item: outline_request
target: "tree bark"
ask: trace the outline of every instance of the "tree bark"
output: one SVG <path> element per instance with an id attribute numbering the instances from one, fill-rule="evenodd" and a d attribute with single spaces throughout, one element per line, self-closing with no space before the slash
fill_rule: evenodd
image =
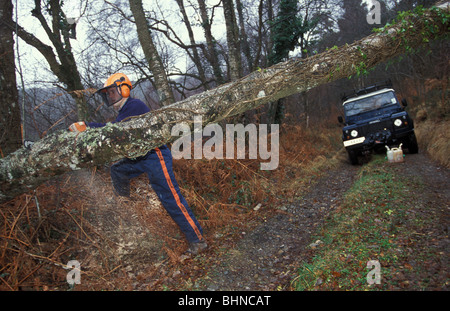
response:
<path id="1" fill-rule="evenodd" d="M 226 26 L 226 32 L 229 54 L 228 52 L 229 66 L 228 70 L 229 72 L 229 80 L 232 81 L 236 80 L 242 77 L 241 55 L 240 46 L 239 31 L 237 23 L 233 0 L 222 0 L 223 6 L 224 15 Z"/>
<path id="2" fill-rule="evenodd" d="M 223 75 L 220 66 L 220 64 L 216 47 L 216 42 L 212 34 L 211 28 L 211 24 L 207 12 L 206 5 L 204 0 L 198 0 L 199 7 L 200 11 L 200 15 L 202 20 L 202 26 L 204 30 L 206 40 L 208 49 L 206 53 L 208 60 L 211 65 L 216 80 L 216 84 L 219 85 L 224 83 Z"/>
<path id="3" fill-rule="evenodd" d="M 0 22 L 0 112 L 0 126 L 1 130 L 0 137 L 0 158 L 5 156 L 15 151 L 20 148 L 22 144 L 21 125 L 21 119 L 15 70 L 14 61 L 14 42 L 12 30 L 4 24 Z M 12 20 L 13 5 L 11 0 L 7 0 L 0 3 L 0 20 Z"/>
<path id="4" fill-rule="evenodd" d="M 241 47 L 243 54 L 244 54 L 247 61 L 248 72 L 254 71 L 253 70 L 253 57 L 252 57 L 249 43 L 247 33 L 245 27 L 244 17 L 243 10 L 243 5 L 241 1 L 242 0 L 236 0 L 236 4 L 238 15 L 239 24 L 240 30 L 240 37 Z M 259 7 L 261 6 L 260 4 Z"/>
<path id="5" fill-rule="evenodd" d="M 257 47 L 254 59 L 254 63 L 252 67 L 250 64 L 251 69 L 259 67 L 262 49 L 262 41 L 263 21 L 263 16 L 264 0 L 260 0 L 258 8 L 258 34 L 257 39 L 258 37 L 257 43 Z"/>
<path id="6" fill-rule="evenodd" d="M 367 69 L 429 41 L 448 34 L 448 3 L 439 12 L 445 12 L 446 17 L 439 16 L 435 10 L 429 10 L 419 16 L 413 14 L 407 18 L 407 23 L 401 22 L 388 27 L 384 31 L 370 35 L 352 44 L 333 49 L 306 59 L 291 59 L 263 70 L 254 72 L 241 79 L 191 97 L 187 99 L 122 123 L 110 124 L 102 128 L 94 128 L 78 134 L 70 132 L 58 132 L 48 136 L 35 143 L 31 149 L 21 149 L 0 160 L 0 202 L 6 201 L 39 185 L 55 176 L 68 171 L 110 163 L 124 157 L 134 158 L 166 143 L 171 142 L 178 138 L 171 135 L 171 127 L 177 123 L 184 122 L 192 123 L 195 115 L 200 115 L 204 125 L 217 122 L 231 116 L 237 115 L 266 103 L 328 83 L 332 81 L 350 76 L 360 71 L 362 66 Z M 426 29 L 432 29 L 425 40 L 422 33 Z"/>
<path id="7" fill-rule="evenodd" d="M 154 44 L 144 11 L 142 3 L 142 0 L 129 0 L 131 10 L 134 16 L 139 40 L 144 52 L 145 57 L 154 76 L 156 88 L 159 93 L 160 106 L 165 106 L 175 102 L 174 96 L 171 88 L 168 82 L 167 76 L 159 54 Z"/>

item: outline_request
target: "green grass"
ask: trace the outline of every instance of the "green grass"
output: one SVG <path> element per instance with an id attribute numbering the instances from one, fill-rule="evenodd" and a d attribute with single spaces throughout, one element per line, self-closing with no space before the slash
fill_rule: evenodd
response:
<path id="1" fill-rule="evenodd" d="M 411 194 L 407 190 L 412 182 L 393 174 L 391 169 L 382 156 L 378 156 L 360 169 L 357 180 L 345 195 L 343 204 L 336 210 L 332 212 L 322 229 L 313 240 L 320 240 L 324 242 L 314 251 L 314 257 L 309 262 L 302 265 L 292 283 L 296 290 L 381 290 L 389 288 L 390 284 L 388 278 L 400 263 L 402 253 L 397 244 L 397 239 L 400 231 L 404 230 L 401 224 L 405 221 L 408 211 L 408 198 Z M 372 260 L 380 262 L 382 283 L 369 285 L 367 281 L 367 275 L 372 268 L 367 268 L 367 263 Z"/>

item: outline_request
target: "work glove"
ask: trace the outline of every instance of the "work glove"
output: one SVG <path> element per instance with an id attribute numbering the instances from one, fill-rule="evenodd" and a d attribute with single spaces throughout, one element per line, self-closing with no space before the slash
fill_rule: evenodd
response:
<path id="1" fill-rule="evenodd" d="M 87 128 L 85 122 L 81 121 L 82 122 L 77 122 L 72 124 L 69 126 L 69 130 L 73 132 L 82 132 L 86 130 Z"/>

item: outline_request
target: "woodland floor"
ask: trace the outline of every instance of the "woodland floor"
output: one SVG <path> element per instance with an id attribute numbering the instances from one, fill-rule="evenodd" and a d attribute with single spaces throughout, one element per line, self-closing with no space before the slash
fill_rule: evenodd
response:
<path id="1" fill-rule="evenodd" d="M 63 267 L 69 260 L 76 259 L 81 263 L 81 285 L 75 285 L 75 290 L 200 290 L 225 291 L 293 290 L 292 282 L 301 264 L 309 262 L 315 255 L 314 238 L 328 216 L 339 211 L 345 193 L 353 184 L 361 166 L 350 166 L 344 156 L 334 168 L 311 180 L 303 194 L 288 204 L 252 209 L 234 217 L 233 222 L 225 228 L 205 233 L 209 246 L 207 250 L 192 258 L 185 258 L 182 254 L 186 246 L 184 239 L 152 195 L 144 179 L 136 181 L 135 192 L 153 201 L 151 205 L 111 200 L 110 182 L 104 175 L 81 172 L 55 182 L 51 191 L 40 190 L 39 196 L 28 195 L 2 206 L 2 260 L 0 290 L 69 290 L 66 278 L 68 270 Z M 419 232 L 415 227 L 417 238 L 406 240 L 402 246 L 409 255 L 403 265 L 404 270 L 392 277 L 395 281 L 390 290 L 448 290 L 450 170 L 432 162 L 424 153 L 414 155 L 406 155 L 406 162 L 392 166 L 394 173 L 421 181 L 424 191 L 420 194 L 414 193 L 415 189 L 410 189 L 414 199 L 420 201 L 413 213 L 430 219 Z M 40 214 L 36 215 L 38 198 L 42 203 L 44 197 L 56 206 L 41 207 Z M 83 206 L 74 207 L 73 193 L 85 195 Z M 69 186 L 76 179 L 80 189 Z M 427 254 L 426 261 L 420 262 L 420 254 Z"/>

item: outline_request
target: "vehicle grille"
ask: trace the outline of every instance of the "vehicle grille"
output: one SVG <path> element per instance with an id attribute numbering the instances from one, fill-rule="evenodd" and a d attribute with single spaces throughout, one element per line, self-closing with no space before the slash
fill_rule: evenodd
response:
<path id="1" fill-rule="evenodd" d="M 375 133 L 384 131 L 385 129 L 390 131 L 392 132 L 393 131 L 392 124 L 391 120 L 385 120 L 383 121 L 382 121 L 370 124 L 364 125 L 358 128 L 361 136 L 366 136 L 370 134 L 375 134 Z"/>

